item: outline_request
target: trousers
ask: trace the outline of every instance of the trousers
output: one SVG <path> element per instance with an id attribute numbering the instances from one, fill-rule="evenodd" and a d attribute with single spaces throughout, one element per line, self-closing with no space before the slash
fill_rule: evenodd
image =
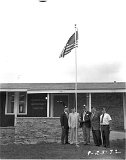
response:
<path id="1" fill-rule="evenodd" d="M 82 127 L 83 134 L 83 138 L 85 143 L 90 143 L 90 128 L 85 126 L 85 124 L 83 124 Z"/>
<path id="2" fill-rule="evenodd" d="M 61 141 L 62 144 L 67 143 L 68 143 L 68 137 L 69 129 L 65 128 L 62 128 Z"/>
<path id="3" fill-rule="evenodd" d="M 94 141 L 95 145 L 99 146 L 102 145 L 101 134 L 100 130 L 92 130 L 93 136 Z"/>
<path id="4" fill-rule="evenodd" d="M 70 128 L 70 141 L 71 143 L 75 143 L 76 141 L 76 128 Z"/>
<path id="5" fill-rule="evenodd" d="M 109 137 L 110 133 L 110 129 L 109 125 L 101 125 L 102 139 L 104 148 L 105 147 L 109 147 L 110 146 Z"/>

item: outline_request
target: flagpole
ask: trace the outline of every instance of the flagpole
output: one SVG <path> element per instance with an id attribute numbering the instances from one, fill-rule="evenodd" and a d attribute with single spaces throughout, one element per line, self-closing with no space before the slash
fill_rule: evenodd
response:
<path id="1" fill-rule="evenodd" d="M 59 57 L 59 58 L 63 57 L 67 54 L 71 52 L 71 50 L 75 48 L 75 94 L 76 108 L 76 114 L 77 112 L 77 46 L 78 40 L 77 42 L 78 38 L 78 31 L 75 23 L 75 32 L 69 39 L 62 52 Z M 78 144 L 77 139 L 78 134 L 77 133 L 78 133 L 77 128 L 77 124 L 78 124 L 77 122 L 76 124 L 76 146 L 79 147 L 77 144 Z M 77 114 L 77 121 L 78 123 L 78 116 Z"/>
<path id="2" fill-rule="evenodd" d="M 77 37 L 76 33 L 77 29 L 76 27 L 76 23 L 75 25 L 75 94 L 76 108 L 76 114 L 77 112 L 77 51 L 76 46 L 77 44 L 76 39 L 77 41 L 76 35 Z M 77 117 L 76 128 L 76 146 L 78 142 L 77 141 L 77 125 L 78 119 Z"/>

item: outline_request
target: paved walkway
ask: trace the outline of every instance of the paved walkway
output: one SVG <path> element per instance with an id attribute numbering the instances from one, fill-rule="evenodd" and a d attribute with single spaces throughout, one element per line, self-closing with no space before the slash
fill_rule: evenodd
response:
<path id="1" fill-rule="evenodd" d="M 110 140 L 124 139 L 126 139 L 126 132 L 122 131 L 111 131 L 110 134 Z M 81 130 L 81 135 L 78 137 L 82 137 L 79 139 L 79 142 L 82 142 L 83 140 L 83 134 L 81 129 L 80 132 Z M 93 139 L 92 130 L 90 133 L 90 140 L 93 141 L 95 141 Z"/>
<path id="2" fill-rule="evenodd" d="M 115 131 L 111 131 L 110 134 L 110 140 L 123 139 L 125 138 L 126 140 L 126 133 L 125 132 Z"/>

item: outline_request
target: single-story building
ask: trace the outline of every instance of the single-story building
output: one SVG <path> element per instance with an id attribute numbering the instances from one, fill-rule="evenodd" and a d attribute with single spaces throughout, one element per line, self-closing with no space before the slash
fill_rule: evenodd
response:
<path id="1" fill-rule="evenodd" d="M 0 83 L 0 121 L 1 137 L 0 135 L 1 140 L 5 138 L 11 141 L 27 143 L 32 140 L 37 141 L 56 141 L 60 140 L 61 129 L 60 124 L 60 116 L 64 109 L 64 107 L 66 104 L 70 110 L 75 104 L 75 83 Z M 113 125 L 112 130 L 126 130 L 126 124 L 123 123 L 126 122 L 125 114 L 126 115 L 126 82 L 114 82 L 112 83 L 77 83 L 77 100 L 78 108 L 77 112 L 80 113 L 82 109 L 82 105 L 85 104 L 89 107 L 89 111 L 91 111 L 91 106 L 94 106 L 100 111 L 102 107 L 106 107 L 108 112 L 111 116 Z"/>

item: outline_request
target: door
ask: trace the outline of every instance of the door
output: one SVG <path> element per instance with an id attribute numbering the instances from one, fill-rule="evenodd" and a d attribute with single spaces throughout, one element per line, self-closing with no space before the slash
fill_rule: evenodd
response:
<path id="1" fill-rule="evenodd" d="M 59 116 L 63 113 L 65 105 L 66 106 L 68 106 L 68 95 L 62 95 L 58 94 L 60 95 L 54 95 L 54 105 L 53 116 L 56 117 L 61 117 Z"/>

